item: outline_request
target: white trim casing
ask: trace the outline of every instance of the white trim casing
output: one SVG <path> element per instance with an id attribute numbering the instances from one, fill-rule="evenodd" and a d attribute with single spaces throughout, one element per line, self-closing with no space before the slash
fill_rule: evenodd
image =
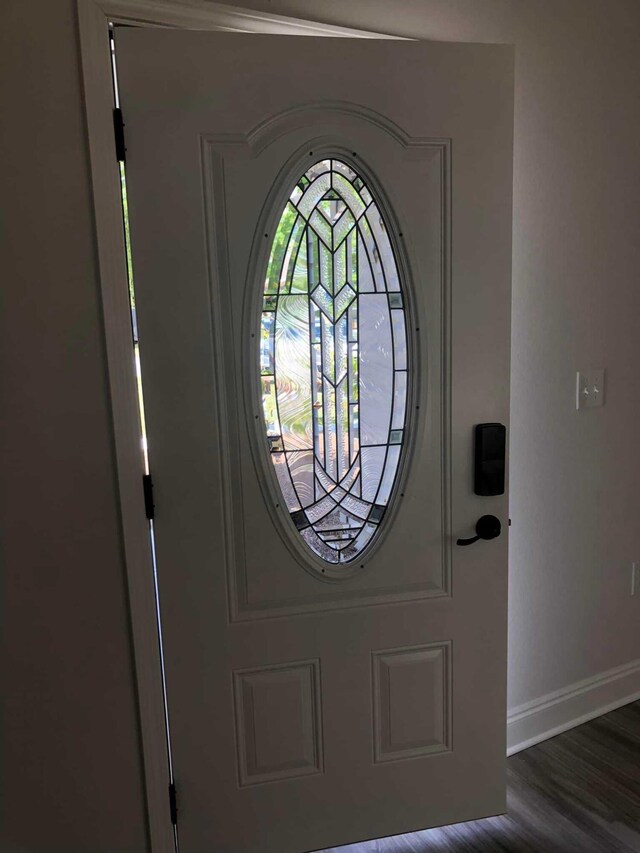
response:
<path id="1" fill-rule="evenodd" d="M 509 712 L 507 722 L 507 734 L 508 756 L 518 752 L 640 698 L 640 659 L 639 659 L 583 680 L 514 708 Z"/>
<path id="2" fill-rule="evenodd" d="M 78 0 L 78 19 L 88 141 L 94 208 L 98 267 L 100 279 L 120 504 L 121 525 L 127 574 L 129 603 L 139 709 L 150 844 L 153 853 L 175 853 L 174 837 L 169 815 L 168 785 L 169 780 L 161 674 L 148 520 L 145 513 L 142 486 L 143 465 L 124 239 L 119 169 L 115 154 L 112 113 L 113 95 L 107 17 L 92 0 Z"/>

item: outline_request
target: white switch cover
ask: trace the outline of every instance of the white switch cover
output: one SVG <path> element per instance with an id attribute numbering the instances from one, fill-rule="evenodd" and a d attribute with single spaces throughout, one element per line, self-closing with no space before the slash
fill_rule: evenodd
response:
<path id="1" fill-rule="evenodd" d="M 592 369 L 577 373 L 576 392 L 576 408 L 580 409 L 598 407 L 604 405 L 605 387 L 605 369 Z"/>

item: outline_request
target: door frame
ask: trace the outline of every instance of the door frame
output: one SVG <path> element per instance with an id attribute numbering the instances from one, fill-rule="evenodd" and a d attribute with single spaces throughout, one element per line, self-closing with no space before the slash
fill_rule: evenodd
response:
<path id="1" fill-rule="evenodd" d="M 112 118 L 113 98 L 109 29 L 110 23 L 146 26 L 297 35 L 361 38 L 397 38 L 389 35 L 334 26 L 219 4 L 205 0 L 76 0 L 78 41 L 80 50 L 83 94 L 96 248 L 113 431 L 120 518 L 127 583 L 146 799 L 149 842 L 152 853 L 175 853 L 173 829 L 170 820 L 163 691 L 151 549 L 141 479 L 143 472 L 140 442 L 141 433 L 133 351 L 119 171 L 115 154 Z"/>

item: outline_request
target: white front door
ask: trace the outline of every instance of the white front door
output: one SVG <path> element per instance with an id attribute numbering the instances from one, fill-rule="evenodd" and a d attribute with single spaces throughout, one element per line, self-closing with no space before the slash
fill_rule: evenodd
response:
<path id="1" fill-rule="evenodd" d="M 155 487 L 157 556 L 181 851 L 305 851 L 501 813 L 505 802 L 507 496 L 475 496 L 472 473 L 473 426 L 484 421 L 508 424 L 513 50 L 501 46 L 287 37 L 127 28 L 117 31 L 116 43 L 125 127 L 133 257 L 151 469 Z M 485 513 L 499 517 L 503 536 L 462 548 L 456 545 Z"/>

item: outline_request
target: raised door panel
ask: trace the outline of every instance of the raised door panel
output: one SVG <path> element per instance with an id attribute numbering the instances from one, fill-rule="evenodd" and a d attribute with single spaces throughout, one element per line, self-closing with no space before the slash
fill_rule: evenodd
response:
<path id="1" fill-rule="evenodd" d="M 424 646 L 375 652 L 372 656 L 373 709 L 374 713 L 374 761 L 379 762 L 411 758 L 449 751 L 451 747 L 451 643 L 437 643 Z"/>
<path id="2" fill-rule="evenodd" d="M 234 673 L 234 686 L 239 782 L 241 786 L 285 779 L 323 772 L 323 750 L 320 690 L 320 661 L 314 660 L 238 671 Z"/>
<path id="3" fill-rule="evenodd" d="M 421 599 L 448 595 L 450 558 L 447 397 L 449 392 L 443 374 L 449 329 L 446 310 L 448 147 L 442 140 L 410 139 L 371 112 L 343 106 L 339 109 L 303 109 L 270 122 L 270 131 L 280 130 L 275 141 L 251 132 L 240 139 L 209 135 L 203 143 L 205 196 L 209 213 L 213 333 L 224 356 L 219 383 L 227 392 L 219 401 L 218 416 L 223 445 L 226 561 L 231 619 L 235 621 L 361 604 Z M 309 161 L 332 155 L 353 161 L 384 200 L 401 266 L 407 301 L 408 351 L 415 379 L 409 390 L 406 444 L 394 500 L 390 504 L 379 541 L 339 577 L 318 577 L 324 570 L 308 571 L 310 561 L 287 533 L 284 500 L 270 484 L 260 399 L 257 390 L 258 354 L 256 336 L 262 301 L 262 287 L 274 230 L 291 187 Z M 420 556 L 419 560 L 402 558 L 408 541 Z"/>

